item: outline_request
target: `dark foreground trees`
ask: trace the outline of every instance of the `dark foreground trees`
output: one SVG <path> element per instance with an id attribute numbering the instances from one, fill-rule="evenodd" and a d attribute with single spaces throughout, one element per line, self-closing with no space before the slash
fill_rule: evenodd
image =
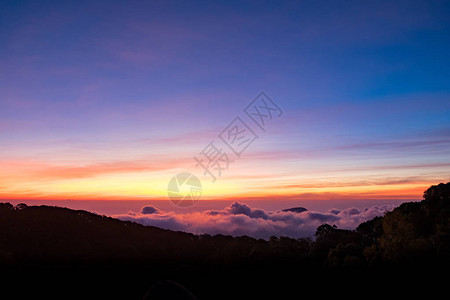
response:
<path id="1" fill-rule="evenodd" d="M 15 288 L 17 299 L 39 295 L 49 296 L 54 291 L 59 297 L 63 293 L 80 293 L 80 297 L 87 299 L 141 299 L 151 285 L 166 279 L 185 285 L 198 299 L 256 299 L 273 294 L 277 298 L 301 292 L 305 288 L 317 288 L 324 294 L 333 292 L 332 286 L 339 286 L 371 284 L 374 280 L 394 281 L 398 276 L 430 279 L 450 265 L 450 183 L 430 187 L 424 194 L 424 201 L 405 203 L 383 217 L 377 217 L 360 225 L 353 231 L 339 229 L 331 224 L 324 224 L 318 228 L 314 239 L 294 239 L 283 237 L 272 237 L 269 241 L 243 237 L 196 235 L 140 225 L 86 212 L 56 207 L 0 204 L 0 269 L 9 279 L 3 282 L 4 287 Z"/>

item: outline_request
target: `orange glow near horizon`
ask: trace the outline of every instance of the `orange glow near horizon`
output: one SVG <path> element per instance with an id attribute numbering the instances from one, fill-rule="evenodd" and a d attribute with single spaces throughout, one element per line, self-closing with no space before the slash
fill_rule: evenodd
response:
<path id="1" fill-rule="evenodd" d="M 159 156 L 155 155 L 138 159 L 130 159 L 136 155 L 123 151 L 119 153 L 129 159 L 115 160 L 102 160 L 96 157 L 88 157 L 83 160 L 75 157 L 65 160 L 15 158 L 0 161 L 0 199 L 79 200 L 167 200 L 167 184 L 174 175 L 183 172 L 190 172 L 198 176 L 202 183 L 202 200 L 234 200 L 257 199 L 280 200 L 284 199 L 301 200 L 404 199 L 421 199 L 423 191 L 431 185 L 446 181 L 446 171 L 449 164 L 422 163 L 393 163 L 388 160 L 383 164 L 363 165 L 358 161 L 336 157 L 305 158 L 302 154 L 278 155 L 274 152 L 256 153 L 236 162 L 214 183 L 199 168 L 195 168 L 193 161 L 186 153 L 180 152 Z M 415 177 L 409 174 L 420 174 Z"/>
<path id="2" fill-rule="evenodd" d="M 313 181 L 308 184 L 300 185 L 284 184 L 280 178 L 269 178 L 240 181 L 238 179 L 218 181 L 214 184 L 205 179 L 203 186 L 202 200 L 237 200 L 254 199 L 279 200 L 285 199 L 314 200 L 391 199 L 421 199 L 424 190 L 431 185 L 439 183 L 439 180 L 419 180 L 402 183 L 395 182 L 391 183 L 385 182 L 381 184 L 361 182 L 354 178 L 343 178 L 340 184 L 336 182 L 331 182 L 327 184 L 321 180 Z M 0 199 L 24 199 L 57 200 L 69 199 L 76 200 L 163 200 L 168 199 L 166 190 L 170 175 L 166 174 L 156 174 L 144 172 L 136 173 L 123 173 L 104 175 L 88 178 L 67 179 L 67 178 L 44 180 L 36 178 L 34 182 L 29 177 L 25 182 L 11 176 L 5 181 L 5 174 L 1 175 L 4 183 L 0 189 Z M 295 181 L 294 177 L 288 181 Z M 302 178 L 297 178 L 300 183 Z"/>

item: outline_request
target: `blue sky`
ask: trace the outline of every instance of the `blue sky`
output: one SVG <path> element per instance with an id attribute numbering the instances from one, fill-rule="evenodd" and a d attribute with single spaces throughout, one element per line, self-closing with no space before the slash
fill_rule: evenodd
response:
<path id="1" fill-rule="evenodd" d="M 107 197 L 162 197 L 167 178 L 179 171 L 192 168 L 192 157 L 204 148 L 261 91 L 266 91 L 286 112 L 249 150 L 246 161 L 241 162 L 212 189 L 211 197 L 250 196 L 266 188 L 265 181 L 255 180 L 242 190 L 242 178 L 263 173 L 268 182 L 290 182 L 303 187 L 283 189 L 273 192 L 287 197 L 316 196 L 320 198 L 343 196 L 356 197 L 368 186 L 377 185 L 379 192 L 369 196 L 409 197 L 418 191 L 439 180 L 448 180 L 450 129 L 450 1 L 289 1 L 3 1 L 0 10 L 0 160 L 3 165 L 3 197 L 17 194 L 32 197 L 63 197 L 74 194 L 84 198 L 101 193 Z M 135 178 L 136 183 L 115 192 L 106 192 L 121 178 Z M 375 167 L 396 165 L 400 170 L 379 172 Z M 166 162 L 167 168 L 151 168 L 156 162 Z M 145 179 L 159 183 L 146 190 Z M 63 174 L 70 167 L 74 175 L 69 179 Z M 311 177 L 311 169 L 322 170 L 319 175 Z M 364 173 L 350 173 L 356 168 L 366 169 Z M 60 170 L 47 179 L 49 169 Z M 396 184 L 401 178 L 410 185 Z M 311 188 L 321 182 L 322 189 Z M 93 173 L 77 172 L 88 168 Z M 303 182 L 313 182 L 305 188 Z"/>

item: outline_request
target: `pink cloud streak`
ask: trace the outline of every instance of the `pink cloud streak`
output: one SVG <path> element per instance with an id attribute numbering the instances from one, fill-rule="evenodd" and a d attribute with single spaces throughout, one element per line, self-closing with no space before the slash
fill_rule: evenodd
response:
<path id="1" fill-rule="evenodd" d="M 254 208 L 242 203 L 236 202 L 221 210 L 209 210 L 200 212 L 180 213 L 161 211 L 151 206 L 142 207 L 141 212 L 129 212 L 128 214 L 112 216 L 122 220 L 131 221 L 145 225 L 180 231 L 184 231 L 199 234 L 222 234 L 236 236 L 248 235 L 257 238 L 267 239 L 271 236 L 287 236 L 295 238 L 312 237 L 317 227 L 325 223 L 334 224 L 340 228 L 353 229 L 363 222 L 382 215 L 393 209 L 394 205 L 375 206 L 363 209 L 349 208 L 344 210 L 332 209 L 327 212 L 305 211 L 300 213 L 284 211 L 271 212 Z"/>

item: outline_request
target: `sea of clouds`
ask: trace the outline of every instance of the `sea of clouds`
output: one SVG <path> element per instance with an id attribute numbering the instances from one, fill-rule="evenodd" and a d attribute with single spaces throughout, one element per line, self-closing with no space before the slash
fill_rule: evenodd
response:
<path id="1" fill-rule="evenodd" d="M 243 203 L 236 202 L 221 210 L 210 210 L 199 212 L 192 212 L 180 213 L 162 211 L 152 206 L 144 206 L 139 213 L 131 211 L 126 214 L 112 216 L 127 221 L 132 221 L 140 224 L 197 234 L 220 234 L 236 236 L 246 235 L 251 237 L 267 239 L 273 236 L 286 236 L 294 238 L 309 237 L 313 236 L 318 226 L 327 223 L 343 229 L 355 229 L 360 223 L 382 215 L 395 208 L 395 205 L 374 206 L 362 209 L 350 208 L 342 210 L 332 209 L 326 212 L 310 211 L 299 212 L 283 211 L 270 212 L 260 209 L 253 208 Z"/>

